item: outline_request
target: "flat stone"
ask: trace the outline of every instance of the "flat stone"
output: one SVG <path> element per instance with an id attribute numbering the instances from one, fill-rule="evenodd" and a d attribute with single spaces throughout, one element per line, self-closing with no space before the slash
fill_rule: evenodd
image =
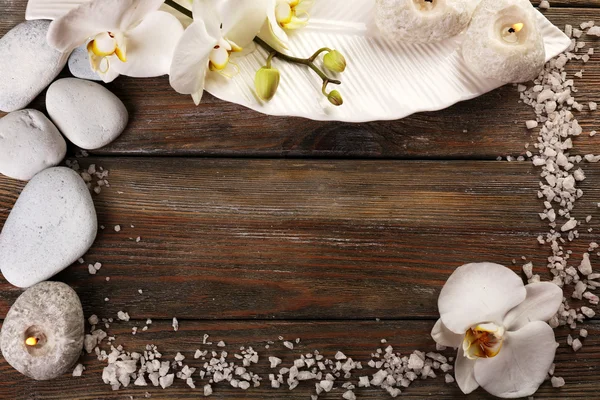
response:
<path id="1" fill-rule="evenodd" d="M 53 379 L 69 371 L 79 358 L 83 349 L 84 333 L 84 317 L 81 302 L 74 290 L 64 283 L 56 282 L 42 282 L 30 288 L 20 295 L 10 309 L 3 323 L 0 335 L 0 348 L 5 359 L 13 368 L 25 375 L 36 380 L 46 380 Z M 30 346 L 25 344 L 26 338 L 34 338 L 38 341 L 36 345 Z"/>
<path id="2" fill-rule="evenodd" d="M 91 68 L 87 50 L 87 44 L 84 44 L 73 51 L 70 56 L 68 62 L 68 66 L 71 74 L 77 78 L 96 81 L 102 81 L 101 77 L 95 72 Z"/>
<path id="3" fill-rule="evenodd" d="M 28 287 L 48 279 L 72 264 L 85 254 L 94 242 L 97 231 L 97 219 L 92 197 L 83 179 L 71 169 L 62 167 L 53 167 L 40 172 L 26 185 L 8 217 L 0 234 L 0 269 L 8 282 L 19 287 Z"/>
<path id="4" fill-rule="evenodd" d="M 107 145 L 116 139 L 124 130 L 128 121 L 128 113 L 124 105 L 114 94 L 104 87 L 94 82 L 72 78 L 66 78 L 54 82 L 48 89 L 46 99 L 46 106 L 50 117 L 64 135 L 73 143 L 83 149 L 92 150 L 100 148 Z"/>
<path id="5" fill-rule="evenodd" d="M 23 22 L 8 32 L 5 36 L 0 39 L 0 111 L 10 112 L 25 108 L 28 104 L 50 84 L 62 70 L 66 63 L 68 55 L 57 51 L 47 44 L 46 37 L 50 21 L 40 20 Z"/>
<path id="6" fill-rule="evenodd" d="M 44 169 L 58 165 L 65 156 L 66 152 L 66 143 L 56 127 L 45 115 L 36 110 L 29 109 L 13 112 L 0 119 L 0 173 L 15 179 L 27 181 Z"/>

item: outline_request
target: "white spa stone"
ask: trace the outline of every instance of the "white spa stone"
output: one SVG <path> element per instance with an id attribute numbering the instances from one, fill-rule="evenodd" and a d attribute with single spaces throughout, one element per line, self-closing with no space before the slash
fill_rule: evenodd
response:
<path id="1" fill-rule="evenodd" d="M 542 37 L 537 24 L 536 11 L 528 0 L 482 0 L 475 12 L 471 23 L 466 33 L 462 49 L 462 53 L 468 67 L 479 76 L 496 80 L 506 83 L 526 82 L 537 77 L 545 63 L 545 49 Z M 502 39 L 501 34 L 503 27 L 514 23 L 524 23 L 524 28 L 519 33 L 518 42 L 514 44 L 507 43 Z"/>
<path id="2" fill-rule="evenodd" d="M 48 279 L 72 264 L 85 254 L 93 243 L 97 232 L 97 218 L 92 198 L 86 184 L 78 174 L 69 168 L 55 167 L 43 171 L 36 175 L 24 188 L 7 219 L 0 234 L 0 268 L 6 280 L 13 285 L 20 287 L 27 287 Z"/>
<path id="3" fill-rule="evenodd" d="M 50 21 L 37 20 L 24 22 L 18 25 L 0 39 L 0 111 L 11 112 L 24 108 L 40 93 L 49 85 L 60 72 L 66 63 L 68 54 L 60 53 L 49 46 L 46 41 L 46 36 Z"/>
<path id="4" fill-rule="evenodd" d="M 124 130 L 128 121 L 128 113 L 124 105 L 114 94 L 104 87 L 94 82 L 72 78 L 65 78 L 55 82 L 49 87 L 46 98 L 46 106 L 50 117 L 64 135 L 73 143 L 83 149 L 92 150 L 105 146 L 115 140 Z"/>
<path id="5" fill-rule="evenodd" d="M 81 302 L 74 290 L 64 283 L 56 282 L 42 282 L 30 288 L 20 295 L 10 309 L 3 323 L 0 335 L 0 348 L 5 359 L 15 369 L 25 375 L 36 380 L 46 380 L 53 379 L 69 371 L 79 358 L 83 349 L 84 329 L 84 317 Z M 34 337 L 39 340 L 36 346 L 27 346 L 24 341 L 29 337 Z"/>
<path id="6" fill-rule="evenodd" d="M 81 46 L 74 49 L 70 56 L 68 60 L 68 66 L 71 73 L 74 77 L 82 79 L 97 81 L 102 81 L 101 77 L 95 72 L 91 68 L 86 44 Z"/>
<path id="7" fill-rule="evenodd" d="M 29 109 L 13 112 L 0 119 L 0 173 L 15 179 L 27 181 L 44 169 L 58 165 L 66 154 L 66 142 L 52 122 L 39 111 Z"/>
<path id="8" fill-rule="evenodd" d="M 422 10 L 419 4 L 427 4 L 422 0 L 376 0 L 376 24 L 383 35 L 389 39 L 414 43 L 425 43 L 441 41 L 457 35 L 465 29 L 469 23 L 473 12 L 479 0 L 432 0 L 430 10 Z"/>

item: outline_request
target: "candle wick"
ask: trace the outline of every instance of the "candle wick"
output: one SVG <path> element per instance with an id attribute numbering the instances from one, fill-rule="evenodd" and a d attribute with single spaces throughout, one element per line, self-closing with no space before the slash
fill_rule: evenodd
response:
<path id="1" fill-rule="evenodd" d="M 510 27 L 508 31 L 510 33 L 514 33 L 517 31 L 512 27 Z"/>

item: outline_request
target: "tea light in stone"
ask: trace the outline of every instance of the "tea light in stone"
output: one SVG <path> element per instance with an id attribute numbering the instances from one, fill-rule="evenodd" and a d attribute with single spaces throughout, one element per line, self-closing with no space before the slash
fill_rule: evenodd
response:
<path id="1" fill-rule="evenodd" d="M 545 49 L 542 36 L 539 30 L 536 17 L 536 12 L 529 0 L 483 0 L 479 5 L 474 13 L 472 21 L 466 33 L 466 37 L 463 44 L 462 53 L 468 67 L 480 77 L 491 78 L 506 83 L 526 82 L 535 78 L 539 74 L 545 63 Z"/>
<path id="2" fill-rule="evenodd" d="M 10 309 L 4 321 L 0 335 L 0 348 L 5 359 L 15 369 L 25 375 L 36 380 L 48 380 L 56 378 L 71 369 L 80 357 L 83 348 L 84 336 L 84 316 L 80 300 L 74 290 L 64 283 L 56 282 L 43 282 L 29 288 L 18 298 Z"/>
<path id="3" fill-rule="evenodd" d="M 376 24 L 383 35 L 392 40 L 416 43 L 424 43 L 440 41 L 457 35 L 467 27 L 478 0 L 376 0 Z"/>

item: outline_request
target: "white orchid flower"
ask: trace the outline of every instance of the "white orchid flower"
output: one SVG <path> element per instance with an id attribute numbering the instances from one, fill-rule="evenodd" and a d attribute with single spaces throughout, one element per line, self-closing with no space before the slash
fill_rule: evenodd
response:
<path id="1" fill-rule="evenodd" d="M 268 4 L 267 13 L 268 20 L 259 35 L 264 40 L 275 46 L 287 49 L 289 40 L 287 31 L 298 29 L 307 25 L 309 21 L 309 11 L 315 0 L 269 0 Z"/>
<path id="2" fill-rule="evenodd" d="M 183 33 L 183 27 L 176 17 L 166 12 L 158 11 L 164 0 L 30 0 L 27 7 L 26 19 L 53 19 L 49 29 L 47 38 L 50 45 L 59 51 L 67 53 L 79 46 L 87 43 L 91 67 L 108 83 L 121 74 L 134 77 L 151 77 L 164 75 L 169 72 L 174 49 Z"/>
<path id="3" fill-rule="evenodd" d="M 179 93 L 192 95 L 194 101 L 198 106 L 203 95 L 206 79 L 217 78 L 221 76 L 229 77 L 237 72 L 236 65 L 231 60 L 231 54 L 241 52 L 244 47 L 251 43 L 266 19 L 266 0 L 195 0 L 193 4 L 193 17 L 194 21 L 186 30 L 176 48 L 171 68 L 170 78 L 171 86 Z"/>
<path id="4" fill-rule="evenodd" d="M 488 392 L 498 397 L 509 398 L 527 397 L 533 395 L 545 379 L 553 361 L 557 345 L 553 330 L 546 322 L 556 314 L 563 298 L 562 290 L 553 283 L 535 283 L 525 286 L 520 277 L 511 270 L 501 265 L 489 263 L 480 263 L 460 266 L 450 277 L 441 291 L 438 302 L 440 316 L 431 333 L 435 341 L 444 346 L 458 348 L 455 365 L 455 378 L 461 390 L 467 395 L 480 386 Z"/>

